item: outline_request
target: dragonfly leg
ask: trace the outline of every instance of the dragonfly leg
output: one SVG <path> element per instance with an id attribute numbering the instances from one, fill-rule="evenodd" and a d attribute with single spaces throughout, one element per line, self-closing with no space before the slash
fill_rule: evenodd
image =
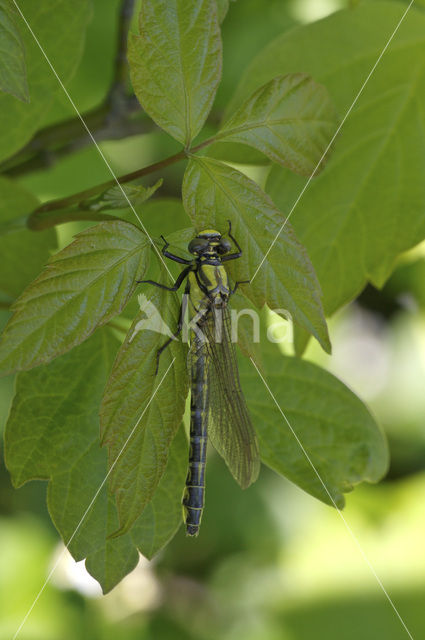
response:
<path id="1" fill-rule="evenodd" d="M 138 283 L 148 283 L 153 285 L 159 288 L 164 289 L 170 291 L 177 291 L 187 276 L 191 269 L 191 267 L 188 267 L 182 271 L 178 277 L 175 283 L 172 287 L 169 287 L 160 283 L 150 280 L 135 281 Z"/>
<path id="2" fill-rule="evenodd" d="M 175 255 L 168 251 L 167 251 L 169 244 L 162 234 L 161 237 L 164 242 L 164 245 L 162 249 L 162 252 L 164 256 L 172 260 L 181 264 L 185 264 L 188 265 L 192 264 L 192 260 L 188 260 Z"/>
<path id="3" fill-rule="evenodd" d="M 155 377 L 158 373 L 160 357 L 162 353 L 169 345 L 173 340 L 175 337 L 176 339 L 179 334 L 181 330 L 180 328 L 172 337 L 170 337 L 157 351 L 156 356 L 156 360 Z"/>
<path id="4" fill-rule="evenodd" d="M 183 298 L 180 309 L 179 319 L 176 330 L 168 340 L 157 350 L 156 357 L 156 363 L 155 376 L 158 373 L 160 357 L 163 351 L 168 347 L 171 342 L 179 336 L 182 330 L 185 315 L 187 306 L 187 296 L 183 296 Z"/>
<path id="5" fill-rule="evenodd" d="M 244 281 L 237 281 L 233 289 L 230 289 L 230 295 L 233 295 L 237 290 L 239 285 L 244 284 L 250 284 L 250 280 L 246 280 Z"/>
<path id="6" fill-rule="evenodd" d="M 238 252 L 223 256 L 222 256 L 221 260 L 223 262 L 239 258 L 243 255 L 242 249 L 234 236 L 232 235 L 231 230 L 232 229 L 231 222 L 232 221 L 228 220 L 229 226 L 228 235 L 234 243 L 238 250 Z"/>

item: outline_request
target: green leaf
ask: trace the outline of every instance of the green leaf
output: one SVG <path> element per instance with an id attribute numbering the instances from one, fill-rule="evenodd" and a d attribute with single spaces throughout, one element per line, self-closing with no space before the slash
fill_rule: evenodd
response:
<path id="1" fill-rule="evenodd" d="M 425 13 L 412 6 L 404 21 L 337 137 L 326 170 L 311 182 L 291 216 L 291 221 L 300 240 L 307 248 L 323 288 L 325 311 L 329 314 L 358 295 L 368 281 L 381 287 L 392 270 L 397 256 L 425 238 L 425 157 L 422 152 L 425 103 L 425 69 L 422 63 L 425 53 Z M 286 73 L 301 69 L 315 77 L 327 87 L 342 117 L 346 113 L 406 8 L 395 2 L 362 3 L 352 10 L 338 12 L 321 21 L 295 29 L 274 41 L 249 65 L 229 109 L 235 108 L 257 87 L 279 73 Z M 282 211 L 290 211 L 305 185 L 305 180 L 276 167 L 270 175 L 266 188 Z"/>
<path id="2" fill-rule="evenodd" d="M 294 352 L 296 356 L 301 357 L 304 353 L 307 347 L 309 342 L 310 336 L 305 330 L 300 327 L 295 325 L 294 328 L 293 342 Z"/>
<path id="3" fill-rule="evenodd" d="M 181 198 L 161 198 L 159 197 L 146 202 L 143 209 L 143 215 L 148 224 L 148 229 L 151 236 L 159 237 L 162 233 L 167 239 L 169 234 L 180 228 L 186 227 L 189 222 L 189 220 L 182 203 Z"/>
<path id="4" fill-rule="evenodd" d="M 27 72 L 31 102 L 27 104 L 16 100 L 12 95 L 0 94 L 0 160 L 8 157 L 28 142 L 39 127 L 41 122 L 45 123 L 49 108 L 58 92 L 63 95 L 63 90 L 55 77 L 30 31 L 20 17 L 19 27 L 26 53 Z M 19 7 L 62 81 L 66 84 L 71 77 L 81 57 L 85 35 L 85 31 L 91 12 L 91 2 L 87 0 L 45 0 L 38 2 L 31 0 L 20 0 Z"/>
<path id="5" fill-rule="evenodd" d="M 43 479 L 69 472 L 87 453 L 92 444 L 99 441 L 98 416 L 99 397 L 101 393 L 118 344 L 102 329 L 83 344 L 48 365 L 42 366 L 30 372 L 20 373 L 17 378 L 16 391 L 5 432 L 5 452 L 6 462 L 15 487 L 19 487 L 29 480 Z M 98 405 L 93 400 L 94 396 L 98 398 Z M 90 479 L 84 474 L 85 482 Z M 80 497 L 76 494 L 77 505 Z"/>
<path id="6" fill-rule="evenodd" d="M 85 209 L 98 212 L 108 210 L 125 209 L 129 208 L 129 199 L 133 207 L 138 207 L 151 197 L 162 185 L 164 179 L 160 179 L 152 186 L 147 188 L 142 185 L 129 185 L 115 186 L 105 191 L 98 196 L 87 201 L 82 202 L 79 206 L 80 209 Z M 125 195 L 121 191 L 124 190 Z"/>
<path id="7" fill-rule="evenodd" d="M 143 0 L 139 22 L 141 35 L 133 35 L 129 42 L 129 62 L 134 90 L 143 108 L 157 124 L 184 145 L 188 147 L 202 127 L 209 113 L 221 76 L 221 40 L 215 0 Z"/>
<path id="8" fill-rule="evenodd" d="M 176 249 L 178 254 L 187 259 L 193 259 L 193 255 L 188 250 L 188 245 L 194 237 L 196 233 L 193 227 L 187 227 L 176 231 L 167 235 L 166 239 L 172 249 Z"/>
<path id="9" fill-rule="evenodd" d="M 226 16 L 229 9 L 229 0 L 216 0 L 217 8 L 218 19 L 220 24 L 223 22 Z"/>
<path id="10" fill-rule="evenodd" d="M 19 486 L 32 479 L 49 479 L 48 494 L 48 508 L 53 521 L 76 561 L 88 557 L 88 570 L 99 580 L 105 593 L 137 564 L 138 554 L 128 535 L 116 540 L 107 540 L 108 535 L 117 527 L 116 509 L 107 492 L 107 455 L 99 446 L 99 420 L 98 411 L 104 387 L 118 344 L 107 329 L 101 329 L 86 342 L 49 364 L 17 376 L 16 391 L 5 433 L 5 457 L 14 485 Z"/>
<path id="11" fill-rule="evenodd" d="M 149 559 L 155 556 L 173 537 L 181 525 L 182 521 L 182 497 L 188 465 L 188 441 L 182 424 L 171 444 L 167 466 L 152 500 L 148 503 L 141 516 L 136 521 L 131 530 L 131 535 L 133 542 L 144 556 Z"/>
<path id="12" fill-rule="evenodd" d="M 98 550 L 88 556 L 85 563 L 87 571 L 101 584 L 104 595 L 114 588 L 119 581 L 129 573 L 137 566 L 139 560 L 139 556 L 129 534 L 124 535 L 117 538 L 111 538 L 110 535 L 118 526 L 118 519 L 114 502 L 110 497 L 108 501 L 107 528 L 108 536 L 105 540 L 104 545 Z"/>
<path id="13" fill-rule="evenodd" d="M 25 55 L 24 47 L 19 30 L 17 27 L 17 15 L 11 0 L 0 0 L 0 91 L 8 93 L 25 102 L 29 102 L 29 95 L 26 72 Z"/>
<path id="14" fill-rule="evenodd" d="M 330 344 L 322 308 L 320 287 L 306 251 L 296 238 L 290 226 L 286 224 L 280 233 L 285 218 L 265 193 L 251 180 L 241 173 L 227 165 L 208 158 L 192 157 L 186 171 L 183 186 L 184 205 L 197 229 L 216 227 L 224 234 L 228 228 L 227 219 L 232 220 L 232 232 L 242 247 L 244 254 L 242 258 L 228 263 L 228 270 L 234 281 L 244 281 L 252 278 L 264 257 L 274 243 L 264 262 L 250 286 L 243 285 L 243 291 L 259 309 L 266 303 L 273 309 L 287 309 L 295 321 L 316 337 L 326 351 L 330 351 Z"/>
<path id="15" fill-rule="evenodd" d="M 85 419 L 81 424 L 86 427 L 86 447 L 76 452 L 70 440 L 75 431 L 79 438 L 84 439 L 74 414 L 73 427 L 62 434 L 61 445 L 58 454 L 62 454 L 62 449 L 68 444 L 70 451 L 70 462 L 65 464 L 62 471 L 55 468 L 48 486 L 47 500 L 50 516 L 64 541 L 69 544 L 69 549 L 75 560 L 79 561 L 105 549 L 108 537 L 116 528 L 118 520 L 115 504 L 108 494 L 108 483 L 107 479 L 108 469 L 106 452 L 99 447 L 99 424 L 98 411 L 101 395 L 97 394 L 97 419 L 93 402 L 76 403 L 81 412 L 86 411 L 93 416 L 91 428 L 87 427 Z M 52 458 L 57 449 L 54 443 L 48 443 L 48 455 Z M 58 391 L 58 397 L 62 397 L 67 405 L 68 396 Z M 80 358 L 76 365 L 83 370 L 86 370 Z M 18 375 L 32 375 L 40 370 L 37 370 Z M 42 368 L 54 367 L 56 361 Z M 112 523 L 112 509 L 115 509 L 115 518 Z M 57 361 L 68 358 L 70 354 L 66 354 Z M 101 378 L 97 376 L 93 379 L 97 382 Z M 82 345 L 71 352 L 78 351 Z M 80 380 L 78 388 L 82 386 Z M 50 405 L 46 408 L 50 410 Z M 127 537 L 127 542 L 131 542 Z"/>
<path id="16" fill-rule="evenodd" d="M 101 426 L 102 444 L 108 445 L 111 487 L 116 496 L 121 528 L 115 533 L 118 535 L 128 531 L 155 493 L 167 463 L 169 447 L 182 420 L 187 392 L 186 350 L 184 344 L 178 340 L 170 344 L 161 355 L 159 371 L 155 376 L 157 349 L 165 343 L 168 337 L 176 328 L 179 315 L 179 306 L 177 296 L 171 292 L 157 289 L 147 284 L 140 299 L 141 311 L 135 319 L 118 354 L 106 387 L 101 409 Z M 162 382 L 162 378 L 171 364 L 170 369 Z"/>
<path id="17" fill-rule="evenodd" d="M 19 370 L 26 370 L 49 361 L 85 340 L 99 325 L 104 324 L 122 310 L 134 291 L 137 279 L 142 277 L 148 265 L 148 238 L 134 225 L 121 221 L 101 223 L 79 234 L 73 243 L 52 257 L 43 272 L 24 292 L 13 306 L 14 313 L 3 333 L 0 343 L 0 372 L 4 374 Z"/>
<path id="18" fill-rule="evenodd" d="M 87 570 L 99 581 L 105 594 L 136 566 L 139 555 L 128 534 L 116 540 L 108 538 L 117 526 L 118 519 L 114 502 L 108 494 L 107 483 L 103 484 L 108 474 L 106 453 L 100 449 L 98 438 L 98 420 L 91 423 L 97 427 L 96 439 L 87 451 L 81 452 L 80 456 L 68 470 L 53 476 L 48 486 L 48 508 L 52 520 L 75 560 L 79 561 L 85 558 Z"/>
<path id="19" fill-rule="evenodd" d="M 265 379 L 278 403 L 326 487 L 326 491 L 284 418 L 279 411 L 253 365 L 245 360 L 241 366 L 241 380 L 259 440 L 262 461 L 271 468 L 286 477 L 312 495 L 328 504 L 333 504 L 332 499 L 340 509 L 344 506 L 343 493 L 352 490 L 353 486 L 363 481 L 376 482 L 385 474 L 388 466 L 388 451 L 385 437 L 372 416 L 360 399 L 334 376 L 317 366 L 301 359 L 283 356 L 265 337 L 261 343 L 262 359 Z"/>
<path id="20" fill-rule="evenodd" d="M 217 140 L 241 143 L 251 146 L 268 156 L 272 160 L 300 174 L 309 175 L 316 169 L 337 127 L 337 121 L 334 107 L 325 88 L 317 84 L 306 74 L 300 73 L 277 77 L 258 89 L 224 124 L 216 136 Z"/>
<path id="21" fill-rule="evenodd" d="M 18 185 L 4 178 L 0 178 L 0 252 L 1 256 L 0 275 L 0 293 L 13 301 L 40 271 L 49 258 L 51 253 L 56 247 L 56 234 L 54 230 L 37 233 L 31 231 L 26 227 L 24 215 L 39 205 L 37 201 L 33 196 Z"/>

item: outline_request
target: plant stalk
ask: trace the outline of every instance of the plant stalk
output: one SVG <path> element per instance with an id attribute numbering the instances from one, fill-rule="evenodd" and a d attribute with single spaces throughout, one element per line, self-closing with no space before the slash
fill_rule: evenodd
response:
<path id="1" fill-rule="evenodd" d="M 213 136 L 204 141 L 191 149 L 184 149 L 169 157 L 140 169 L 124 175 L 116 179 L 114 178 L 108 181 L 67 197 L 53 200 L 43 204 L 32 212 L 29 216 L 27 222 L 27 226 L 33 230 L 39 231 L 61 223 L 76 220 L 93 220 L 98 221 L 102 219 L 112 219 L 115 217 L 106 215 L 102 218 L 94 212 L 78 210 L 78 205 L 83 201 L 96 195 L 118 184 L 122 185 L 161 170 L 186 158 L 216 141 L 218 138 Z M 61 214 L 58 212 L 63 209 L 69 209 Z M 73 206 L 77 208 L 72 209 Z"/>

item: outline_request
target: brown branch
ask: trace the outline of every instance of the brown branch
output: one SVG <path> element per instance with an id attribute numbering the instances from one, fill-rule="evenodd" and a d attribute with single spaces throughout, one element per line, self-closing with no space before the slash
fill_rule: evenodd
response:
<path id="1" fill-rule="evenodd" d="M 127 95 L 128 67 L 126 58 L 127 36 L 134 9 L 134 0 L 123 0 L 120 12 L 117 42 L 117 52 L 114 67 L 114 79 L 106 97 L 101 105 L 84 115 L 84 119 L 89 129 L 95 136 L 97 141 L 119 139 L 152 131 L 156 126 L 143 113 L 135 96 Z M 92 140 L 82 127 L 80 118 L 76 117 L 47 127 L 37 133 L 30 142 L 9 159 L 0 164 L 0 170 L 4 175 L 17 176 L 42 168 L 49 167 L 62 157 L 91 144 Z M 143 117 L 134 119 L 137 112 Z"/>
<path id="2" fill-rule="evenodd" d="M 78 209 L 71 209 L 74 205 L 78 205 L 85 200 L 94 196 L 118 184 L 122 185 L 161 170 L 186 158 L 209 145 L 215 142 L 217 138 L 213 136 L 204 141 L 191 149 L 184 149 L 179 152 L 160 161 L 122 176 L 116 179 L 114 178 L 108 181 L 88 189 L 63 198 L 53 200 L 43 204 L 30 214 L 27 221 L 27 226 L 33 230 L 42 230 L 60 223 L 78 219 L 91 220 L 99 220 L 99 215 L 95 212 L 83 211 L 78 211 Z M 57 213 L 62 209 L 70 209 L 61 213 Z M 108 216 L 108 219 L 114 216 Z"/>
<path id="3" fill-rule="evenodd" d="M 86 190 L 77 193 L 67 197 L 50 201 L 42 205 L 30 214 L 27 221 L 27 226 L 33 230 L 42 230 L 63 222 L 71 221 L 79 219 L 90 220 L 100 220 L 99 214 L 94 212 L 71 209 L 72 205 L 79 205 L 82 201 L 92 197 L 116 185 L 117 180 L 111 178 L 111 180 Z M 187 153 L 183 150 L 163 160 L 122 176 L 118 180 L 118 184 L 124 184 L 160 170 L 185 158 Z M 110 219 L 114 217 L 106 214 L 104 219 Z M 69 209 L 69 211 L 64 211 L 60 214 L 60 209 Z"/>

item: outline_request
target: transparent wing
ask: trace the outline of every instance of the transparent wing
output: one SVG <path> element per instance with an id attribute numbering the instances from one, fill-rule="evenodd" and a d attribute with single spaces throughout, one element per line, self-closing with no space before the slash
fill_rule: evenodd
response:
<path id="1" fill-rule="evenodd" d="M 249 414 L 245 399 L 241 389 L 235 349 L 231 340 L 230 317 L 226 306 L 214 313 L 210 310 L 201 326 L 207 341 L 201 348 L 205 350 L 208 367 L 207 380 L 209 396 L 209 418 L 208 433 L 212 444 L 225 461 L 234 477 L 242 488 L 246 488 L 258 478 L 260 463 L 258 441 Z"/>

